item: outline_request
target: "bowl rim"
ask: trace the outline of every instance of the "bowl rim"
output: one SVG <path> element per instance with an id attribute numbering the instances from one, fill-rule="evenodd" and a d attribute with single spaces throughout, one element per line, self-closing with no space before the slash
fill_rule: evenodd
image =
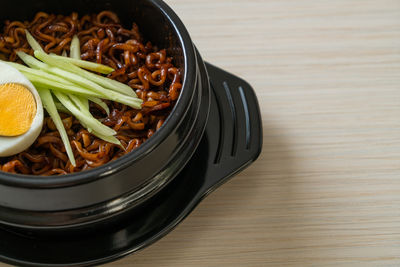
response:
<path id="1" fill-rule="evenodd" d="M 169 23 L 182 50 L 183 56 L 183 70 L 184 68 L 182 89 L 178 101 L 164 123 L 159 130 L 154 133 L 148 140 L 131 152 L 115 160 L 98 167 L 80 172 L 56 176 L 51 176 L 29 175 L 8 173 L 0 171 L 0 185 L 28 188 L 60 188 L 89 183 L 116 173 L 127 167 L 132 163 L 144 157 L 156 148 L 161 142 L 167 138 L 174 128 L 176 128 L 189 107 L 189 103 L 192 98 L 192 92 L 196 83 L 197 63 L 195 50 L 189 34 L 183 23 L 175 12 L 162 0 L 145 0 L 161 12 L 165 19 Z"/>

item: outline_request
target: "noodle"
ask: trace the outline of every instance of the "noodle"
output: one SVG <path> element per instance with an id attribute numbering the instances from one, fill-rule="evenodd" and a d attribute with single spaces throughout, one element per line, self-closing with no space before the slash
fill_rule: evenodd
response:
<path id="1" fill-rule="evenodd" d="M 104 100 L 111 110 L 108 117 L 104 110 L 95 103 L 89 104 L 92 114 L 117 132 L 116 138 L 119 139 L 124 149 L 118 146 L 99 139 L 87 131 L 76 118 L 68 114 L 60 113 L 62 119 L 71 143 L 77 166 L 73 167 L 67 156 L 63 143 L 55 126 L 50 117 L 46 115 L 41 133 L 33 145 L 25 151 L 11 157 L 0 158 L 0 170 L 5 172 L 40 175 L 59 175 L 77 172 L 101 166 L 126 154 L 138 147 L 149 138 L 160 128 L 168 116 L 176 102 L 182 87 L 180 70 L 174 66 L 172 57 L 168 56 L 165 49 L 159 50 L 149 42 L 145 43 L 135 22 L 130 29 L 123 28 L 117 15 L 109 11 L 103 11 L 96 15 L 86 15 L 80 18 L 74 13 L 68 16 L 49 14 L 42 12 L 37 13 L 31 22 L 5 21 L 4 31 L 0 35 L 0 58 L 14 62 L 21 62 L 15 53 L 20 50 L 32 55 L 33 51 L 28 44 L 23 30 L 28 29 L 39 42 L 47 53 L 55 53 L 59 55 L 69 53 L 72 37 L 77 33 L 81 46 L 82 59 L 107 65 L 116 70 L 107 77 L 128 84 L 143 101 L 142 110 L 137 110 L 116 102 Z"/>

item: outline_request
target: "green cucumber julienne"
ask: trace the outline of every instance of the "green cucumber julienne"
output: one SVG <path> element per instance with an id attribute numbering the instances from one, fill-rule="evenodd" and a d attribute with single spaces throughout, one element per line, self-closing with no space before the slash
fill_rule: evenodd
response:
<path id="1" fill-rule="evenodd" d="M 45 63 L 73 73 L 83 77 L 104 87 L 112 90 L 132 97 L 136 97 L 136 94 L 133 89 L 129 86 L 125 84 L 119 82 L 93 73 L 80 68 L 71 63 L 51 56 L 40 50 L 35 50 L 34 53 L 35 57 L 39 59 Z"/>
<path id="2" fill-rule="evenodd" d="M 76 35 L 74 35 L 71 42 L 70 49 L 70 57 L 72 58 L 79 59 L 80 61 L 81 57 L 80 46 L 80 42 L 78 36 Z"/>
<path id="3" fill-rule="evenodd" d="M 55 54 L 50 54 L 50 56 L 56 59 L 70 63 L 71 63 L 76 66 L 80 67 L 84 69 L 94 71 L 94 72 L 98 72 L 104 74 L 109 74 L 114 71 L 114 69 L 108 66 L 92 62 L 79 59 L 71 57 L 60 56 Z"/>
<path id="4" fill-rule="evenodd" d="M 29 44 L 34 50 L 35 58 L 21 51 L 16 53 L 27 66 L 16 63 L 6 62 L 20 71 L 36 86 L 43 102 L 45 108 L 53 120 L 56 127 L 59 132 L 63 142 L 71 164 L 75 166 L 75 158 L 65 129 L 58 111 L 65 112 L 75 116 L 88 131 L 99 138 L 108 142 L 122 146 L 121 142 L 115 137 L 116 131 L 103 124 L 90 113 L 89 106 L 89 101 L 98 104 L 109 116 L 110 110 L 103 98 L 124 104 L 136 109 L 140 109 L 143 101 L 139 98 L 131 87 L 127 85 L 92 72 L 104 74 L 108 74 L 114 71 L 113 68 L 104 65 L 86 61 L 80 59 L 80 45 L 78 36 L 74 36 L 71 42 L 70 49 L 70 57 L 55 55 L 50 55 L 45 52 L 38 41 L 26 30 L 26 37 Z"/>
<path id="5" fill-rule="evenodd" d="M 62 140 L 64 144 L 68 157 L 70 161 L 73 166 L 76 166 L 76 164 L 74 156 L 69 139 L 62 121 L 55 105 L 54 100 L 51 94 L 50 90 L 38 87 L 37 90 L 40 96 L 44 106 L 47 111 L 52 119 L 56 127 L 60 134 Z"/>
<path id="6" fill-rule="evenodd" d="M 79 120 L 92 129 L 101 134 L 108 136 L 112 136 L 116 134 L 116 132 L 112 129 L 106 126 L 99 121 L 93 117 L 88 116 L 88 115 L 80 110 L 71 99 L 77 96 L 75 96 L 71 95 L 71 98 L 69 96 L 57 91 L 54 92 L 55 95 L 62 104 Z"/>

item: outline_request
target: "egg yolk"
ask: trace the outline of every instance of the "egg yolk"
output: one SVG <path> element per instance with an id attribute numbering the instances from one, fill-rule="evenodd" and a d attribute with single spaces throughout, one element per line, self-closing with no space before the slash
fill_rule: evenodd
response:
<path id="1" fill-rule="evenodd" d="M 17 136 L 26 133 L 30 128 L 37 111 L 36 108 L 36 102 L 34 97 L 28 88 L 22 85 L 18 84 L 10 83 L 0 85 L 0 136 Z"/>

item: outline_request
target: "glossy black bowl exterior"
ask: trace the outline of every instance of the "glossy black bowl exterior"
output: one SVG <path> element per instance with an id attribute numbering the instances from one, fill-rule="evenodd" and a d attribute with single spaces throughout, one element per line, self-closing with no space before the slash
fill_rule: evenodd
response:
<path id="1" fill-rule="evenodd" d="M 40 229 L 25 229 L 0 225 L 0 260 L 18 266 L 48 267 L 53 266 L 97 266 L 102 263 L 108 262 L 138 251 L 153 243 L 168 233 L 187 216 L 203 198 L 239 171 L 251 164 L 260 155 L 262 144 L 262 123 L 257 99 L 253 89 L 247 82 L 214 66 L 205 63 L 208 75 L 201 75 L 202 79 L 209 79 L 211 88 L 209 117 L 204 134 L 199 145 L 191 159 L 175 178 L 170 183 L 151 198 L 118 216 L 92 224 L 88 227 L 75 228 L 58 230 Z M 199 64 L 200 69 L 204 68 L 200 57 Z"/>
<path id="2" fill-rule="evenodd" d="M 41 11 L 58 14 L 68 14 L 78 10 L 80 15 L 95 13 L 105 10 L 111 10 L 117 13 L 127 28 L 135 21 L 146 39 L 161 47 L 165 47 L 175 57 L 176 63 L 184 73 L 184 84 L 177 104 L 162 128 L 136 150 L 117 160 L 92 170 L 56 177 L 47 177 L 29 176 L 0 173 L 0 223 L 27 228 L 61 228 L 90 223 L 110 217 L 140 203 L 156 193 L 175 177 L 191 157 L 199 142 L 204 130 L 209 110 L 209 83 L 204 69 L 201 73 L 198 63 L 199 60 L 188 33 L 182 23 L 173 11 L 161 1 L 151 0 L 123 0 L 117 1 L 95 0 L 63 0 L 53 1 L 49 0 L 33 1 L 14 0 L 3 3 L 0 12 L 0 20 L 31 20 L 36 12 Z"/>
<path id="3" fill-rule="evenodd" d="M 80 14 L 93 13 L 106 9 L 116 11 L 127 27 L 133 21 L 137 22 L 146 38 L 161 47 L 167 48 L 174 56 L 177 64 L 184 71 L 184 86 L 178 103 L 161 130 L 134 152 L 116 161 L 90 171 L 59 177 L 37 177 L 0 173 L 0 261 L 19 266 L 92 266 L 111 261 L 137 251 L 153 243 L 168 233 L 192 211 L 200 201 L 216 188 L 257 159 L 262 149 L 262 123 L 257 98 L 251 86 L 243 80 L 214 66 L 205 63 L 195 49 L 185 28 L 175 14 L 162 1 L 152 0 L 97 0 L 65 0 L 55 1 L 43 0 L 35 1 L 16 0 L 3 3 L 0 12 L 0 21 L 7 19 L 17 20 L 30 19 L 38 11 L 68 14 L 79 9 Z"/>

